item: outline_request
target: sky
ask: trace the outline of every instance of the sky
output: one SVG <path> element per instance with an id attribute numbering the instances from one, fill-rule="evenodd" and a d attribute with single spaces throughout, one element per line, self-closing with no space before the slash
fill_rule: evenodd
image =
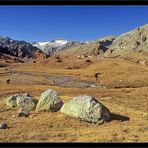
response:
<path id="1" fill-rule="evenodd" d="M 119 35 L 126 32 L 143 25 L 148 23 L 148 6 L 110 6 L 95 6 L 97 5 L 91 6 L 74 6 L 70 5 L 62 6 L 64 5 L 54 6 L 39 6 L 0 6 L 0 36 L 7 36 L 13 39 L 20 40 L 24 40 L 30 42 L 37 41 L 35 42 L 40 42 L 53 40 L 61 38 L 66 40 L 83 41 L 88 41 L 93 40 L 109 35 Z"/>

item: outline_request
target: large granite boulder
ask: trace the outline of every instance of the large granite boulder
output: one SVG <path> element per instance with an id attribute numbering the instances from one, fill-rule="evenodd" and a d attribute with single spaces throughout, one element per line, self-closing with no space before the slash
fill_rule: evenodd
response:
<path id="1" fill-rule="evenodd" d="M 61 112 L 66 114 L 72 117 L 78 118 L 84 121 L 86 121 L 92 123 L 97 123 L 101 124 L 105 122 L 103 121 L 110 121 L 111 115 L 110 116 L 110 111 L 104 105 L 93 98 L 94 97 L 82 95 L 77 97 L 76 97 L 72 100 L 64 104 L 61 109 Z"/>
<path id="2" fill-rule="evenodd" d="M 61 99 L 56 91 L 51 89 L 49 89 L 40 95 L 42 96 L 41 97 L 36 107 L 36 111 L 49 111 L 53 112 L 58 111 L 60 110 L 63 104 L 62 100 Z"/>

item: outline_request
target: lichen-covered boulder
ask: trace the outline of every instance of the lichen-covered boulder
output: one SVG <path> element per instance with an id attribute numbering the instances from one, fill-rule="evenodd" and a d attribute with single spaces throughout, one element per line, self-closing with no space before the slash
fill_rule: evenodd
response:
<path id="1" fill-rule="evenodd" d="M 77 97 L 76 97 L 72 100 L 64 104 L 61 109 L 61 112 L 66 114 L 72 117 L 78 118 L 84 121 L 86 121 L 92 123 L 97 123 L 101 124 L 105 122 L 103 121 L 110 121 L 111 117 L 111 115 L 109 109 L 103 105 L 103 104 L 96 100 L 92 97 L 90 96 L 82 95 Z"/>
<path id="2" fill-rule="evenodd" d="M 16 104 L 17 102 L 17 106 L 23 109 L 30 111 L 35 110 L 37 103 L 36 104 L 36 99 L 32 98 L 34 97 L 29 96 L 25 96 L 21 95 L 23 96 L 18 96 L 17 99 Z"/>
<path id="3" fill-rule="evenodd" d="M 34 110 L 36 108 L 37 100 L 35 99 L 27 93 L 23 94 L 16 94 L 11 96 L 6 99 L 6 105 L 10 108 L 18 106 L 20 108 L 24 108 L 28 110 L 29 111 Z"/>
<path id="4" fill-rule="evenodd" d="M 17 103 L 16 102 L 18 97 L 27 97 L 30 95 L 27 93 L 23 94 L 15 94 L 11 96 L 9 96 L 6 100 L 6 106 L 8 106 L 10 108 L 16 107 L 17 105 Z"/>
<path id="5" fill-rule="evenodd" d="M 51 89 L 48 89 L 48 90 L 41 94 L 41 96 L 39 101 L 36 107 L 36 111 L 49 111 L 53 112 L 58 111 L 60 110 L 63 104 L 62 100 L 61 99 L 56 91 Z"/>

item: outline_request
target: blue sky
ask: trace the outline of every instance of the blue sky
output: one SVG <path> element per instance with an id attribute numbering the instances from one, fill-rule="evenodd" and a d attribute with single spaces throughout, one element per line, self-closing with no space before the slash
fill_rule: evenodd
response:
<path id="1" fill-rule="evenodd" d="M 109 35 L 119 35 L 123 33 L 131 30 L 137 27 L 148 23 L 148 6 L 89 6 L 64 6 L 59 6 L 0 6 L 0 35 L 11 37 L 13 39 L 23 40 L 31 42 L 34 41 L 46 41 L 53 40 L 59 38 L 63 38 L 69 40 L 78 40 L 82 41 L 98 39 L 98 38 Z"/>

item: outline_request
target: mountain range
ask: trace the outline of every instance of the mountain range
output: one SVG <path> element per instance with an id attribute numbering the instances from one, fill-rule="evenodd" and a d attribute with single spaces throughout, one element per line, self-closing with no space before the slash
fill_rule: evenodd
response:
<path id="1" fill-rule="evenodd" d="M 58 39 L 46 42 L 37 42 L 29 43 L 25 41 L 14 40 L 8 37 L 5 37 L 1 36 L 0 39 L 0 50 L 1 58 L 3 54 L 13 56 L 18 58 L 22 60 L 27 59 L 34 59 L 42 57 L 43 58 L 47 58 L 53 55 L 74 56 L 109 56 L 122 55 L 126 53 L 141 53 L 148 52 L 148 24 L 144 24 L 146 25 L 137 28 L 126 33 L 122 34 L 118 36 L 113 35 L 104 37 L 96 40 L 87 42 L 75 41 L 69 41 L 62 39 Z"/>

